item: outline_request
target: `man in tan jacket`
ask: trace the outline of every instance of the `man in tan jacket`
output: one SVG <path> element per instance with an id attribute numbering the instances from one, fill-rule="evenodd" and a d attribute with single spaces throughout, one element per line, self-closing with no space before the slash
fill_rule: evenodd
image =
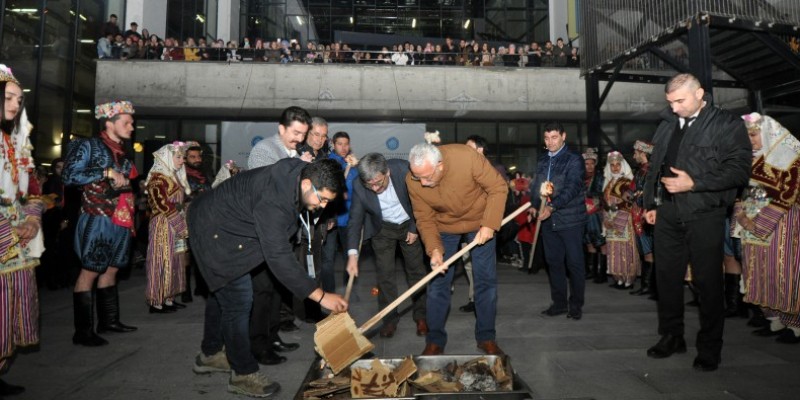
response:
<path id="1" fill-rule="evenodd" d="M 454 144 L 438 147 L 423 143 L 414 146 L 409 153 L 410 172 L 406 179 L 418 230 L 433 268 L 442 264 L 444 259 L 456 253 L 463 237 L 469 242 L 474 240 L 481 244 L 471 251 L 474 279 L 476 318 L 475 336 L 478 348 L 488 354 L 503 354 L 495 340 L 496 335 L 495 326 L 497 298 L 496 261 L 494 233 L 500 228 L 508 188 L 502 178 L 487 159 L 466 145 Z M 443 354 L 447 339 L 445 325 L 450 306 L 451 296 L 450 288 L 454 272 L 448 269 L 444 274 L 433 279 L 428 286 L 427 317 L 429 330 L 423 355 Z"/>

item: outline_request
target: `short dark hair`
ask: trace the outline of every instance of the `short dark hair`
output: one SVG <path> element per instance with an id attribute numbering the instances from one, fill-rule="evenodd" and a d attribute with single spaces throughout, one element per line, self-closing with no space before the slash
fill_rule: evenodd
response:
<path id="1" fill-rule="evenodd" d="M 137 26 L 138 28 L 138 24 L 136 22 L 132 22 L 131 21 L 130 26 Z"/>
<path id="2" fill-rule="evenodd" d="M 557 131 L 560 133 L 566 133 L 564 128 L 562 124 L 559 122 L 553 121 L 553 122 L 546 123 L 544 127 L 543 132 Z"/>
<path id="3" fill-rule="evenodd" d="M 374 152 L 367 154 L 360 159 L 357 168 L 359 176 L 364 183 L 374 179 L 376 175 L 381 174 L 385 175 L 388 171 L 388 163 L 385 157 L 379 153 Z"/>
<path id="4" fill-rule="evenodd" d="M 189 147 L 186 149 L 186 153 L 188 153 L 190 151 L 199 151 L 202 155 L 203 151 L 203 147 L 198 144 L 199 145 L 194 145 Z"/>
<path id="5" fill-rule="evenodd" d="M 331 140 L 334 144 L 338 139 L 343 138 L 349 139 L 348 140 L 349 142 L 350 138 L 350 137 L 348 133 L 344 131 L 339 131 L 334 134 Z"/>
<path id="6" fill-rule="evenodd" d="M 310 127 L 312 124 L 312 118 L 308 111 L 300 107 L 294 106 L 290 106 L 283 111 L 279 120 L 279 124 L 285 126 L 283 127 L 288 127 L 293 121 L 297 121 L 307 125 Z"/>
<path id="7" fill-rule="evenodd" d="M 114 123 L 119 119 L 122 114 L 117 114 L 110 118 L 101 117 L 98 121 L 100 127 L 100 131 L 105 130 L 105 126 L 106 122 L 109 122 Z"/>
<path id="8" fill-rule="evenodd" d="M 109 18 L 118 18 L 116 14 L 111 14 Z"/>
<path id="9" fill-rule="evenodd" d="M 309 179 L 314 187 L 319 191 L 325 189 L 329 190 L 338 196 L 343 193 L 345 186 L 343 171 L 339 163 L 335 160 L 326 158 L 314 161 L 303 167 L 300 176 L 301 180 L 305 179 Z"/>
<path id="10" fill-rule="evenodd" d="M 487 140 L 483 137 L 479 135 L 471 135 L 466 138 L 466 142 L 470 141 L 474 142 L 477 148 L 482 148 L 486 150 L 488 150 L 488 144 Z"/>

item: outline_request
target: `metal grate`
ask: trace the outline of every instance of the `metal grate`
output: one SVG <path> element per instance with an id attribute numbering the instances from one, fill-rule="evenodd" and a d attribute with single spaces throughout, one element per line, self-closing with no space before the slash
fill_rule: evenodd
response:
<path id="1" fill-rule="evenodd" d="M 756 26 L 763 24 L 782 24 L 791 26 L 800 34 L 800 0 L 646 0 L 582 0 L 581 7 L 582 74 L 594 70 L 606 69 L 612 64 L 611 60 L 624 54 L 636 54 L 639 47 L 654 42 L 684 28 L 688 20 L 701 13 L 752 22 Z M 647 69 L 649 64 L 645 62 L 629 63 L 633 69 Z"/>

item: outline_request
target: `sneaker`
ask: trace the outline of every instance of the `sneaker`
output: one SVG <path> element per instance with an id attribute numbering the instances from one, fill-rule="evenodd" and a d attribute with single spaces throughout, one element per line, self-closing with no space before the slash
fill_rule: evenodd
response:
<path id="1" fill-rule="evenodd" d="M 262 398 L 272 396 L 280 390 L 280 385 L 276 382 L 272 382 L 264 375 L 259 372 L 243 375 L 238 375 L 232 370 L 228 386 L 228 391 L 234 393 L 254 397 L 258 397 Z"/>
<path id="2" fill-rule="evenodd" d="M 196 357 L 193 368 L 193 372 L 197 374 L 204 374 L 216 372 L 230 372 L 231 368 L 224 351 L 220 351 L 215 354 L 210 356 L 206 356 L 200 351 Z"/>

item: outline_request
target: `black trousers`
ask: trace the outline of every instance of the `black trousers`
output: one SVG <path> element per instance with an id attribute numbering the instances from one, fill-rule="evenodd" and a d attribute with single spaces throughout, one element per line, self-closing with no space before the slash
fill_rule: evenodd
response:
<path id="1" fill-rule="evenodd" d="M 684 335 L 684 282 L 687 265 L 691 265 L 693 283 L 699 293 L 700 330 L 697 335 L 696 343 L 698 354 L 720 360 L 724 324 L 723 253 L 725 210 L 716 211 L 692 221 L 683 221 L 678 217 L 676 205 L 669 200 L 658 209 L 654 235 L 655 243 L 656 280 L 659 295 L 658 308 L 659 325 L 658 330 L 659 334 Z"/>
<path id="2" fill-rule="evenodd" d="M 385 308 L 398 297 L 398 292 L 395 260 L 396 250 L 399 245 L 402 253 L 404 268 L 409 288 L 421 280 L 428 273 L 424 264 L 424 253 L 419 237 L 411 246 L 406 243 L 409 221 L 402 224 L 395 224 L 383 221 L 380 231 L 371 238 L 371 245 L 375 255 L 378 291 L 378 302 L 380 309 Z M 412 296 L 412 316 L 415 321 L 426 319 L 426 290 L 422 289 Z M 400 317 L 396 310 L 385 317 L 385 321 L 395 321 Z"/>
<path id="3" fill-rule="evenodd" d="M 271 343 L 280 340 L 278 334 L 281 320 L 280 316 L 282 301 L 277 280 L 272 274 L 266 264 L 264 263 L 251 272 L 253 293 L 253 304 L 250 319 L 250 327 L 249 332 L 251 348 L 254 355 L 271 348 Z"/>

